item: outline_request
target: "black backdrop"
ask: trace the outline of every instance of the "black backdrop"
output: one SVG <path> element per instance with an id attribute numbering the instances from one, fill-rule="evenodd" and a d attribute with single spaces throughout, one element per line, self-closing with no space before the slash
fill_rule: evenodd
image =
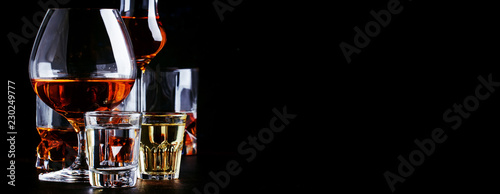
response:
<path id="1" fill-rule="evenodd" d="M 477 192 L 495 189 L 498 181 L 498 139 L 494 134 L 500 126 L 498 122 L 500 103 L 498 91 L 489 90 L 485 87 L 479 91 L 492 94 L 486 99 L 474 101 L 480 75 L 487 81 L 500 81 L 500 73 L 497 69 L 496 55 L 498 40 L 493 3 L 435 2 L 408 0 L 311 2 L 301 1 L 263 1 L 257 0 L 225 1 L 159 0 L 159 10 L 161 19 L 167 32 L 167 44 L 152 63 L 177 67 L 200 67 L 199 104 L 199 154 L 206 157 L 197 162 L 206 162 L 199 174 L 208 178 L 208 172 L 223 170 L 228 160 L 240 161 L 243 170 L 219 193 L 292 192 L 307 192 L 366 191 L 390 193 L 390 188 L 383 174 L 388 171 L 398 175 L 399 155 L 407 160 L 411 152 L 420 166 L 415 166 L 404 182 L 395 183 L 395 193 L 427 193 L 467 191 Z M 23 36 L 23 19 L 33 23 L 33 14 L 43 10 L 35 1 L 11 1 L 3 3 L 4 17 L 2 31 L 4 79 L 15 82 L 16 102 L 16 189 L 31 186 L 36 179 L 34 172 L 34 157 L 39 138 L 34 126 L 35 98 L 28 79 L 27 68 L 34 37 L 25 37 L 28 42 L 19 45 L 17 53 L 9 41 L 8 34 L 13 33 Z M 288 113 L 296 115 L 282 132 L 273 133 L 272 140 L 257 152 L 254 161 L 244 162 L 250 155 L 238 153 L 238 145 L 263 132 L 275 115 L 273 108 L 281 112 L 285 106 Z M 352 61 L 348 63 L 339 45 L 343 42 L 355 46 L 356 27 L 362 30 L 377 21 L 370 12 L 388 9 L 388 3 L 400 2 L 400 13 L 393 13 L 386 26 L 381 25 L 369 27 L 373 32 L 368 43 L 358 39 L 365 47 L 350 56 Z M 445 142 L 435 145 L 434 153 L 420 160 L 413 151 L 420 149 L 413 141 L 431 138 L 434 128 L 442 128 L 447 138 Z M 443 114 L 455 105 L 464 104 L 464 98 L 474 109 L 455 131 L 450 128 L 455 122 L 443 121 Z M 61 0 L 60 7 L 119 7 L 119 1 L 99 1 Z M 7 125 L 2 135 L 2 169 L 9 168 Z M 218 16 L 213 2 L 221 2 L 234 8 L 223 13 L 223 22 Z M 3 187 L 13 188 L 7 184 L 6 175 L 2 175 Z M 212 158 L 225 158 L 210 163 Z M 32 34 L 28 26 L 25 34 Z"/>

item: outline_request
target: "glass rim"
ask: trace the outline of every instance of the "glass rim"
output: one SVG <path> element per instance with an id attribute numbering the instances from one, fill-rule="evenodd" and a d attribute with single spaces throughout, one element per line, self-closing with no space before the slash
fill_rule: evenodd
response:
<path id="1" fill-rule="evenodd" d="M 86 111 L 84 115 L 85 117 L 90 116 L 102 116 L 117 117 L 134 116 L 141 116 L 142 114 L 141 112 L 131 111 L 88 111 L 87 113 Z"/>
<path id="2" fill-rule="evenodd" d="M 183 116 L 188 114 L 181 112 L 170 112 L 166 111 L 168 112 L 142 112 L 142 116 L 144 117 L 151 116 L 156 117 L 173 116 Z"/>

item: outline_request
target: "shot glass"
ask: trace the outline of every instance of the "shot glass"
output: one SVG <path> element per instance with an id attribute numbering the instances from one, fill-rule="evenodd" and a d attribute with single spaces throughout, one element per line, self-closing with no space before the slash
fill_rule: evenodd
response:
<path id="1" fill-rule="evenodd" d="M 136 171 L 138 166 L 139 144 L 139 139 L 141 132 L 140 126 L 141 122 L 141 113 L 135 112 L 105 111 L 94 111 L 85 113 L 86 145 L 89 170 L 89 181 L 92 187 L 101 188 L 134 187 L 136 183 Z"/>
<path id="2" fill-rule="evenodd" d="M 146 112 L 143 114 L 142 129 L 140 148 L 139 178 L 149 180 L 165 180 L 178 179 L 179 175 L 183 144 L 184 133 L 186 121 L 186 114 L 182 113 L 154 112 Z"/>

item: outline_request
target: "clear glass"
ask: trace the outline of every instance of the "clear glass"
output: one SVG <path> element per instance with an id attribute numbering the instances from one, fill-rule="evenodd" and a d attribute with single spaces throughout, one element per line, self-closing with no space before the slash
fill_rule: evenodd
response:
<path id="1" fill-rule="evenodd" d="M 35 166 L 42 174 L 38 175 L 40 180 L 49 181 L 53 179 L 57 179 L 58 176 L 54 176 L 55 174 L 49 172 L 57 171 L 70 166 L 74 161 L 76 157 L 78 147 L 76 133 L 69 122 L 62 116 L 46 105 L 40 98 L 36 97 L 36 128 L 40 136 L 41 141 L 37 147 L 37 158 Z"/>
<path id="2" fill-rule="evenodd" d="M 115 107 L 123 101 L 129 93 L 135 81 L 137 70 L 132 45 L 126 28 L 116 9 L 76 9 L 63 8 L 48 10 L 38 32 L 31 54 L 29 66 L 29 74 L 34 90 L 42 101 L 64 117 L 70 122 L 77 133 L 78 143 L 78 153 L 74 162 L 69 168 L 65 169 L 70 176 L 60 177 L 59 182 L 88 182 L 88 167 L 85 161 L 85 152 L 84 125 L 83 114 L 88 111 L 101 110 L 109 110 Z"/>
<path id="3" fill-rule="evenodd" d="M 138 68 L 136 84 L 132 89 L 131 94 L 114 110 L 131 111 L 144 111 L 143 107 L 141 107 L 144 94 L 141 88 L 141 81 L 142 73 L 144 73 L 146 67 L 157 54 L 164 46 L 166 42 L 166 34 L 159 19 L 157 8 L 158 0 L 121 0 L 120 9 L 120 14 L 126 26 L 131 38 L 132 43 L 134 46 L 134 51 Z"/>
<path id="4" fill-rule="evenodd" d="M 159 19 L 158 11 L 157 8 L 158 0 L 121 0 L 120 9 L 120 14 L 122 17 L 129 32 L 134 48 L 137 63 L 141 70 L 149 63 L 163 47 L 166 42 L 166 34 Z"/>
<path id="5" fill-rule="evenodd" d="M 90 173 L 89 174 L 91 187 L 104 188 L 129 187 L 134 187 L 137 179 L 136 172 L 138 165 L 139 143 L 139 139 L 141 132 L 140 126 L 141 124 L 141 113 L 135 112 L 103 111 L 94 111 L 85 113 L 86 131 L 86 140 L 87 155 Z"/>
<path id="6" fill-rule="evenodd" d="M 187 114 L 185 134 L 184 151 L 185 155 L 196 155 L 197 151 L 197 109 L 198 87 L 199 72 L 197 68 L 186 68 L 182 69 L 167 67 L 157 64 L 154 66 L 148 66 L 145 70 L 141 82 L 144 94 L 142 102 L 143 111 L 150 112 L 178 112 Z"/>
<path id="7" fill-rule="evenodd" d="M 176 95 L 176 112 L 187 113 L 185 133 L 184 148 L 183 152 L 187 155 L 197 155 L 197 110 L 198 88 L 198 68 L 190 68 L 188 69 L 176 69 L 175 71 L 179 72 L 179 82 Z"/>
<path id="8" fill-rule="evenodd" d="M 180 113 L 156 112 L 146 112 L 143 116 L 140 149 L 139 178 L 151 180 L 165 180 L 178 179 L 179 177 L 181 159 L 186 118 L 186 114 Z"/>

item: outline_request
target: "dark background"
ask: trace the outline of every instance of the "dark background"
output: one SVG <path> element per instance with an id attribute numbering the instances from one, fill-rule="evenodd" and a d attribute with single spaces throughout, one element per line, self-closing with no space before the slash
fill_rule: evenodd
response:
<path id="1" fill-rule="evenodd" d="M 245 0 L 231 11 L 224 14 L 224 21 L 220 21 L 211 1 L 179 0 L 159 0 L 160 17 L 167 32 L 167 44 L 152 62 L 175 67 L 200 67 L 199 100 L 199 153 L 196 171 L 199 180 L 195 186 L 200 190 L 211 180 L 207 173 L 222 171 L 229 160 L 241 161 L 243 172 L 233 177 L 226 188 L 220 189 L 220 193 L 266 193 L 363 192 L 391 193 L 382 173 L 388 170 L 397 174 L 398 155 L 408 158 L 408 154 L 418 148 L 412 141 L 428 138 L 435 127 L 442 127 L 448 136 L 446 142 L 436 145 L 436 151 L 403 182 L 396 184 L 396 193 L 478 192 L 497 189 L 498 175 L 498 137 L 494 135 L 500 126 L 500 94 L 494 92 L 486 101 L 480 101 L 479 108 L 454 132 L 442 118 L 443 113 L 455 103 L 462 104 L 465 97 L 474 94 L 480 74 L 486 78 L 491 73 L 494 81 L 500 81 L 500 73 L 497 68 L 498 34 L 495 6 L 491 3 L 441 2 L 417 0 L 400 2 L 404 9 L 400 14 L 392 15 L 392 19 L 359 55 L 354 53 L 351 64 L 347 63 L 339 47 L 340 42 L 344 41 L 352 45 L 355 25 L 363 30 L 366 23 L 374 20 L 369 11 L 386 9 L 388 1 L 363 1 L 357 0 L 325 2 Z M 2 28 L 4 79 L 16 82 L 16 189 L 39 187 L 42 183 L 37 182 L 34 166 L 36 146 L 40 140 L 34 126 L 35 112 L 35 98 L 29 82 L 27 68 L 34 36 L 15 53 L 7 38 L 9 31 L 21 35 L 22 16 L 31 21 L 34 13 L 42 10 L 35 1 L 10 1 L 2 4 L 5 12 Z M 237 151 L 237 146 L 249 136 L 256 136 L 260 129 L 268 126 L 275 108 L 281 111 L 285 105 L 288 113 L 298 115 L 282 132 L 274 134 L 274 139 L 249 163 Z M 64 7 L 119 7 L 119 1 L 93 1 L 71 0 Z M 6 132 L 2 136 L 2 168 L 8 168 Z M 2 185 L 11 189 L 3 174 Z"/>

